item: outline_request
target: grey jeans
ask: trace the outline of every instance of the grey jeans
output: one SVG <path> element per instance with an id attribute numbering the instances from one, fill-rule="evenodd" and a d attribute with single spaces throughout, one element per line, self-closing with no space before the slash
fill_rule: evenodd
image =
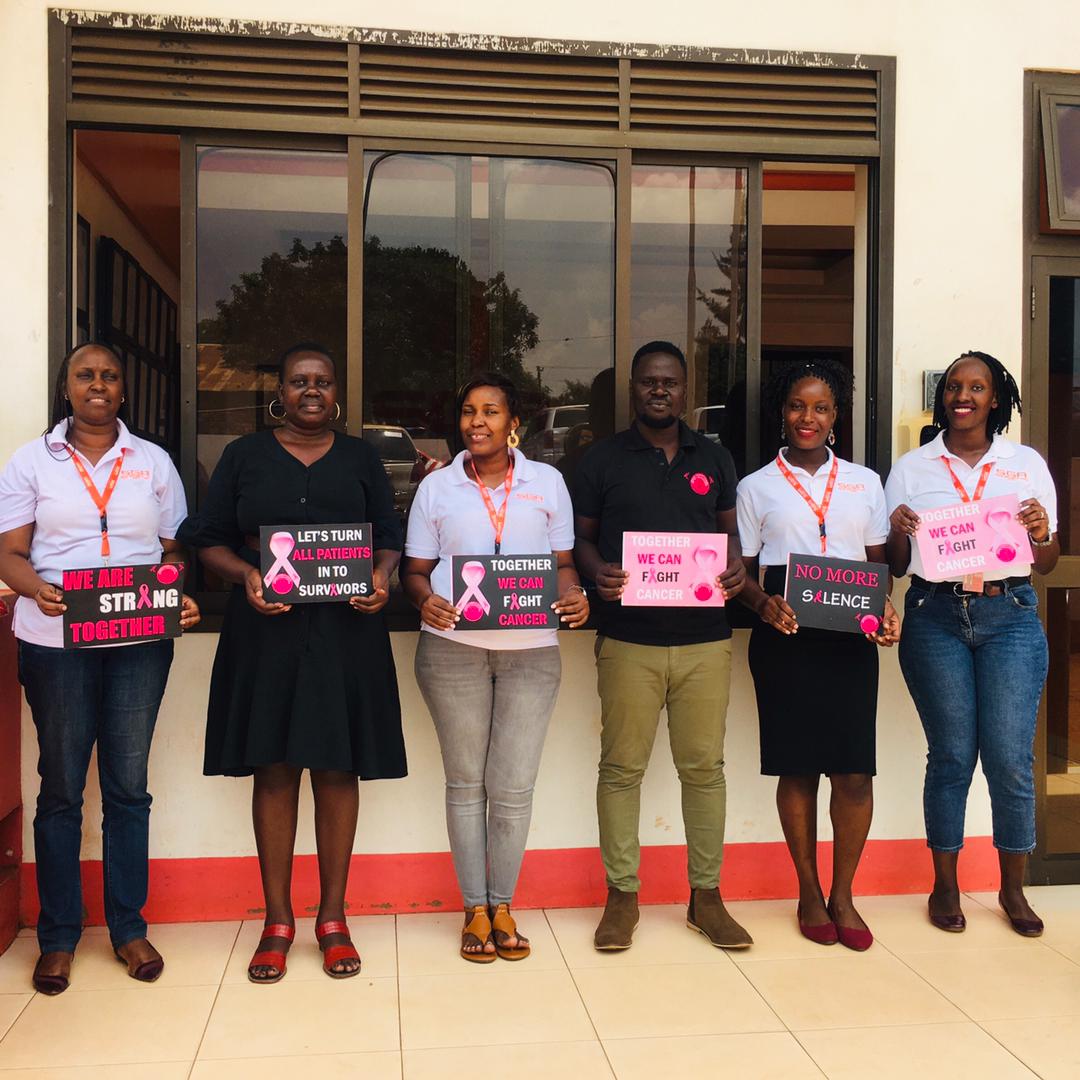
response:
<path id="1" fill-rule="evenodd" d="M 533 792 L 545 737 L 561 679 L 561 659 L 558 647 L 515 650 L 486 650 L 422 631 L 416 654 L 415 675 L 436 727 L 444 765 L 447 827 L 457 877 L 466 907 L 510 903 L 517 881 L 531 820 Z"/>

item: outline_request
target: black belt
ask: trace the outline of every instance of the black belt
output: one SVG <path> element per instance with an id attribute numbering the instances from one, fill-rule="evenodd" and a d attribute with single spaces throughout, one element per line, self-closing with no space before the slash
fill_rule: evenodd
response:
<path id="1" fill-rule="evenodd" d="M 938 592 L 950 592 L 958 596 L 973 595 L 996 596 L 1005 591 L 1014 589 L 1031 584 L 1031 576 L 1013 577 L 986 582 L 981 589 L 974 592 L 962 588 L 962 582 L 958 581 L 932 582 L 912 573 L 910 580 L 912 585 L 927 591 L 932 596 Z"/>

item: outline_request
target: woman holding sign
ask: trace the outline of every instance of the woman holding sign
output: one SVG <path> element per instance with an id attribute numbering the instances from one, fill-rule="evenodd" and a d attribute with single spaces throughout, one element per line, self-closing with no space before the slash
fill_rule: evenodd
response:
<path id="1" fill-rule="evenodd" d="M 211 676 L 204 769 L 206 775 L 254 776 L 252 810 L 266 909 L 264 933 L 247 971 L 251 982 L 274 983 L 285 975 L 287 950 L 294 936 L 291 882 L 299 792 L 303 770 L 309 770 L 314 800 L 320 887 L 316 934 L 324 954 L 323 970 L 334 979 L 358 974 L 361 965 L 344 920 L 345 892 L 358 815 L 358 780 L 404 777 L 406 765 L 395 671 L 387 629 L 379 612 L 388 600 L 388 581 L 400 557 L 401 533 L 385 472 L 375 450 L 364 441 L 335 432 L 329 425 L 338 414 L 335 365 L 323 347 L 301 343 L 284 352 L 279 367 L 279 397 L 268 409 L 279 425 L 229 443 L 213 473 L 201 511 L 184 523 L 182 533 L 211 571 L 233 584 Z M 260 558 L 260 526 L 279 526 L 319 534 L 322 527 L 369 522 L 372 528 L 373 591 L 344 602 L 281 603 L 264 589 Z"/>
<path id="2" fill-rule="evenodd" d="M 437 729 L 446 777 L 446 809 L 449 837 L 466 911 L 460 953 L 467 961 L 521 960 L 530 954 L 529 940 L 519 933 L 509 910 L 522 860 L 531 817 L 533 790 L 547 728 L 559 688 L 562 669 L 555 628 L 583 626 L 589 606 L 573 563 L 573 514 L 565 483 L 556 468 L 526 459 L 519 451 L 520 404 L 515 386 L 500 374 L 481 374 L 460 390 L 457 405 L 461 438 L 466 447 L 449 466 L 423 479 L 411 510 L 402 579 L 408 597 L 419 610 L 423 626 L 416 657 L 416 677 Z M 491 556 L 555 556 L 557 584 L 550 609 L 542 612 L 529 603 L 530 628 L 468 630 L 473 612 L 452 583 L 453 556 Z M 461 568 L 464 572 L 485 566 L 476 560 Z M 507 558 L 507 565 L 531 560 Z"/>
<path id="3" fill-rule="evenodd" d="M 34 823 L 37 884 L 41 909 L 37 929 L 41 952 L 32 981 L 38 992 L 56 995 L 67 988 L 83 917 L 80 871 L 83 792 L 92 749 L 97 746 L 103 813 L 105 913 L 113 949 L 135 979 L 154 982 L 165 963 L 146 938 L 147 925 L 142 915 L 148 889 L 148 829 L 151 798 L 146 788 L 150 745 L 173 654 L 173 640 L 125 641 L 93 648 L 65 648 L 63 574 L 78 569 L 180 563 L 184 554 L 175 537 L 187 510 L 181 482 L 165 450 L 133 435 L 119 417 L 125 393 L 123 364 L 108 346 L 89 344 L 71 351 L 61 364 L 55 389 L 50 432 L 17 450 L 0 478 L 0 576 L 17 594 L 13 626 L 19 645 L 19 671 L 38 735 L 41 784 Z M 179 624 L 186 629 L 200 621 L 196 604 L 184 596 Z"/>
<path id="4" fill-rule="evenodd" d="M 894 574 L 911 574 L 899 662 L 929 742 L 923 810 L 936 879 L 928 902 L 931 922 L 940 929 L 957 933 L 965 928 L 957 876 L 968 791 L 977 759 L 981 759 L 991 798 L 994 845 L 998 849 L 1001 879 L 999 902 L 1016 933 L 1038 937 L 1044 927 L 1022 893 L 1028 855 L 1035 846 L 1033 746 L 1038 707 L 1047 673 L 1048 652 L 1029 572 L 1050 573 L 1058 559 L 1055 488 L 1046 463 L 1036 451 L 1001 436 L 1021 404 L 1016 382 L 1000 362 L 987 354 L 971 351 L 952 362 L 937 385 L 933 418 L 938 437 L 896 461 L 885 488 L 891 512 L 887 554 Z"/>
<path id="5" fill-rule="evenodd" d="M 779 372 L 765 389 L 769 412 L 780 417 L 784 445 L 773 462 L 739 482 L 736 511 L 747 579 L 739 598 L 761 618 L 750 635 L 749 656 L 759 711 L 762 774 L 779 776 L 776 801 L 787 844 L 799 879 L 798 923 L 804 936 L 822 945 L 842 944 L 859 952 L 871 947 L 873 936 L 853 905 L 852 885 L 872 819 L 878 672 L 876 645 L 891 646 L 898 636 L 898 617 L 886 597 L 883 624 L 865 633 L 856 613 L 848 612 L 852 632 L 798 626 L 797 615 L 784 596 L 789 555 L 798 554 L 884 564 L 887 523 L 882 485 L 875 472 L 837 457 L 830 449 L 839 412 L 851 402 L 852 374 L 834 362 L 823 360 L 793 366 Z M 831 778 L 830 814 L 834 833 L 831 895 L 827 904 L 817 872 L 817 792 L 821 775 Z M 802 709 L 792 699 L 792 690 L 809 694 Z"/>

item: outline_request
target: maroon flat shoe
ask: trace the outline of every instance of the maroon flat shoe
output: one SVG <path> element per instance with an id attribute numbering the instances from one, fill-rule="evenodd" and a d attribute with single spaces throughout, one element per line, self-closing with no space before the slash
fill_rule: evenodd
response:
<path id="1" fill-rule="evenodd" d="M 966 918 L 962 912 L 955 915 L 935 915 L 929 908 L 932 899 L 928 897 L 928 917 L 932 925 L 938 929 L 946 932 L 955 933 L 963 932 L 966 928 Z"/>
<path id="2" fill-rule="evenodd" d="M 999 905 L 1006 916 L 1013 930 L 1022 936 L 1029 937 L 1040 937 L 1044 931 L 1044 921 L 1037 917 L 1035 919 L 1015 918 L 1009 914 L 1005 906 L 1000 891 L 998 897 Z"/>
<path id="3" fill-rule="evenodd" d="M 823 924 L 810 925 L 803 922 L 801 914 L 801 904 L 797 908 L 797 919 L 800 932 L 807 939 L 817 944 L 825 946 L 836 944 L 839 940 L 838 929 L 835 923 L 831 920 Z"/>
<path id="4" fill-rule="evenodd" d="M 868 929 L 845 928 L 836 922 L 837 935 L 840 944 L 854 951 L 863 952 L 869 949 L 872 945 L 874 940 L 872 932 Z M 831 905 L 827 910 L 832 919 Z"/>

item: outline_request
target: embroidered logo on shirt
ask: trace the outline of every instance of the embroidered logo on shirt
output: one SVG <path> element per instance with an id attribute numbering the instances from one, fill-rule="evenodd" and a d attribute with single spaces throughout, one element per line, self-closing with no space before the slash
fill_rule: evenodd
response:
<path id="1" fill-rule="evenodd" d="M 703 496 L 708 494 L 712 486 L 716 482 L 715 478 L 709 476 L 700 472 L 692 474 L 684 473 L 684 477 L 688 479 L 690 488 L 697 494 Z"/>
<path id="2" fill-rule="evenodd" d="M 866 489 L 864 483 L 859 483 L 841 482 L 843 481 L 837 483 L 836 487 L 842 491 L 854 493 L 864 492 Z"/>
<path id="3" fill-rule="evenodd" d="M 149 469 L 132 469 L 130 470 L 122 470 L 119 475 L 119 480 L 149 480 L 151 475 Z"/>
<path id="4" fill-rule="evenodd" d="M 994 475 L 999 478 L 1011 481 L 1021 481 L 1025 482 L 1029 479 L 1027 471 L 1015 471 L 998 468 L 994 470 Z"/>
<path id="5" fill-rule="evenodd" d="M 514 497 L 518 499 L 541 503 L 544 502 L 544 498 L 543 494 L 522 492 L 515 492 Z"/>

